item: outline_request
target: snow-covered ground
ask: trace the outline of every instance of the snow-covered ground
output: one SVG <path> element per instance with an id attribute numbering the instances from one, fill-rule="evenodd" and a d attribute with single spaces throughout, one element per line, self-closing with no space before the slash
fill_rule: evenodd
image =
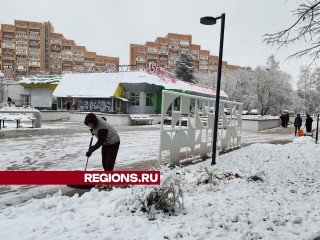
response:
<path id="1" fill-rule="evenodd" d="M 184 197 L 184 207 L 173 214 L 154 211 L 154 220 L 150 220 L 149 213 L 138 210 L 132 211 L 129 204 L 135 200 L 135 187 L 126 189 L 116 189 L 110 192 L 99 192 L 93 190 L 80 196 L 67 197 L 60 193 L 65 190 L 60 186 L 2 186 L 0 190 L 0 239 L 180 239 L 313 239 L 320 235 L 320 194 L 319 163 L 320 148 L 311 137 L 294 137 L 292 127 L 288 132 L 279 134 L 277 130 L 265 132 L 243 132 L 243 143 L 257 143 L 226 154 L 220 155 L 215 166 L 210 166 L 210 159 L 204 162 L 176 169 Z M 86 159 L 84 155 L 90 140 L 90 134 L 84 126 L 72 124 L 72 129 L 77 129 L 76 133 L 40 135 L 34 134 L 36 130 L 26 130 L 31 134 L 9 138 L 0 138 L 0 150 L 1 154 L 0 169 L 57 169 L 61 170 L 84 169 Z M 137 162 L 145 162 L 156 160 L 158 156 L 159 134 L 159 126 L 141 126 L 137 127 L 118 127 L 121 138 L 121 146 L 117 162 L 118 167 Z M 88 164 L 88 169 L 101 169 L 100 153 L 94 153 Z M 33 199 L 22 203 L 18 200 L 28 199 L 41 193 L 47 193 L 50 189 L 58 192 L 41 199 Z M 67 131 L 71 126 L 67 123 L 58 123 L 61 125 L 44 125 L 44 129 L 58 129 Z M 292 142 L 284 145 L 278 145 L 263 143 L 277 140 L 292 140 Z M 166 167 L 162 167 L 163 179 L 169 171 Z M 252 176 L 258 177 L 261 181 L 250 180 Z M 5 207 L 9 200 L 14 205 Z M 241 178 L 234 178 L 237 173 Z"/>

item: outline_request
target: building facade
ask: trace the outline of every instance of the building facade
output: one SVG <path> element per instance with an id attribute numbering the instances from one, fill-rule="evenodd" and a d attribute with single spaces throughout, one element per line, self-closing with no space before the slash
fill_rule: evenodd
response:
<path id="1" fill-rule="evenodd" d="M 61 74 L 73 72 L 98 72 L 105 71 L 110 68 L 116 71 L 119 65 L 119 57 L 114 57 L 102 56 L 98 55 L 94 52 L 87 51 L 85 46 L 78 46 L 74 40 L 67 39 L 60 33 L 55 33 L 52 25 L 49 21 L 44 23 L 15 20 L 14 25 L 5 24 L 1 24 L 0 35 L 0 70 L 5 74 L 5 80 L 18 80 L 25 76 L 39 74 Z"/>
<path id="2" fill-rule="evenodd" d="M 201 46 L 192 43 L 192 35 L 187 35 L 172 33 L 168 33 L 166 37 L 159 37 L 153 42 L 147 42 L 143 45 L 137 44 L 130 44 L 130 65 L 136 65 L 139 70 L 147 69 L 150 63 L 153 62 L 157 64 L 157 66 L 167 69 L 172 69 L 175 67 L 175 63 L 179 57 L 181 52 L 186 52 L 190 54 L 194 58 L 195 62 L 195 72 L 216 72 L 218 64 L 218 56 L 210 55 L 210 52 L 207 50 L 201 49 Z M 223 61 L 222 64 L 223 68 L 232 69 L 239 69 L 242 67 L 234 65 L 230 65 L 227 61 Z"/>

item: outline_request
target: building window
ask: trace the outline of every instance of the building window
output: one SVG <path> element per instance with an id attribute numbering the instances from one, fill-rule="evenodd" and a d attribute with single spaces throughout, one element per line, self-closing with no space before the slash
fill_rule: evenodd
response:
<path id="1" fill-rule="evenodd" d="M 58 39 L 51 39 L 51 43 L 54 44 L 60 44 L 60 40 Z"/>
<path id="2" fill-rule="evenodd" d="M 140 96 L 139 92 L 131 92 L 130 94 L 130 98 L 132 102 L 132 105 L 135 106 L 139 106 L 139 100 Z"/>
<path id="3" fill-rule="evenodd" d="M 189 41 L 185 40 L 180 40 L 180 44 L 185 45 L 189 45 Z"/>
<path id="4" fill-rule="evenodd" d="M 146 93 L 146 106 L 154 106 L 154 94 L 152 93 Z"/>
<path id="5" fill-rule="evenodd" d="M 20 97 L 21 100 L 24 105 L 30 105 L 30 95 L 25 94 L 21 94 Z"/>
<path id="6" fill-rule="evenodd" d="M 157 53 L 157 48 L 148 48 L 148 52 L 151 53 Z"/>
<path id="7" fill-rule="evenodd" d="M 201 55 L 200 58 L 200 59 L 204 60 L 208 60 L 208 56 Z"/>

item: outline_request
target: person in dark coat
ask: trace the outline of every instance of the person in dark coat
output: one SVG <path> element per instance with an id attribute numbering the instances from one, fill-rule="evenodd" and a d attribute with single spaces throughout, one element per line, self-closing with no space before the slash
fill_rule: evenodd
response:
<path id="1" fill-rule="evenodd" d="M 300 114 L 297 114 L 297 116 L 294 121 L 295 131 L 295 137 L 296 135 L 298 130 L 300 130 L 302 123 L 302 117 L 301 119 Z"/>
<path id="2" fill-rule="evenodd" d="M 289 114 L 285 114 L 284 117 L 284 127 L 287 128 L 288 126 L 289 118 Z"/>
<path id="3" fill-rule="evenodd" d="M 306 132 L 309 132 L 309 134 L 312 130 L 312 125 L 313 119 L 309 116 L 311 115 L 307 115 L 305 126 L 306 126 Z"/>
<path id="4" fill-rule="evenodd" d="M 93 113 L 89 113 L 85 118 L 84 124 L 92 129 L 92 134 L 96 136 L 97 140 L 96 144 L 90 147 L 90 148 L 86 154 L 87 158 L 91 156 L 93 152 L 102 146 L 102 152 L 101 150 L 102 158 L 102 166 L 105 171 L 113 171 L 116 159 L 120 144 L 120 138 L 116 130 L 105 120 L 98 116 Z"/>
<path id="5" fill-rule="evenodd" d="M 71 105 L 70 102 L 67 102 L 67 110 L 70 110 Z"/>
<path id="6" fill-rule="evenodd" d="M 285 127 L 284 114 L 282 114 L 280 115 L 281 125 L 283 127 Z"/>

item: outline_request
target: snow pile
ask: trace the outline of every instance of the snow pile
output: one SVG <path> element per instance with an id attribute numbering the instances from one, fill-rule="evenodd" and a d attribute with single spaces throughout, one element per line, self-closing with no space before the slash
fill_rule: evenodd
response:
<path id="1" fill-rule="evenodd" d="M 0 103 L 0 109 L 3 110 L 24 110 L 29 109 L 27 110 L 32 110 L 35 108 L 28 106 L 20 107 L 13 105 L 15 104 L 10 104 L 10 105 L 7 103 Z"/>
<path id="2" fill-rule="evenodd" d="M 0 103 L 0 110 L 12 111 L 14 112 L 10 113 L 0 113 L 1 117 L 7 120 L 13 120 L 20 119 L 21 121 L 28 120 L 30 119 L 31 115 L 27 113 L 18 113 L 13 111 L 17 110 L 33 110 L 35 109 L 29 106 L 23 107 L 18 107 L 12 104 L 8 105 L 10 104 L 4 103 Z"/>
<path id="3" fill-rule="evenodd" d="M 285 145 L 256 144 L 219 156 L 216 166 L 210 166 L 211 160 L 181 168 L 177 168 L 169 175 L 170 170 L 166 168 L 162 169 L 161 182 L 165 179 L 170 179 L 168 186 L 172 185 L 183 198 L 183 210 L 169 212 L 153 209 L 153 218 L 150 218 L 150 212 L 140 210 L 133 211 L 128 204 L 138 196 L 145 200 L 142 196 L 150 196 L 153 187 L 143 187 L 144 191 L 138 192 L 138 187 L 123 189 L 116 189 L 110 192 L 100 192 L 93 190 L 80 197 L 76 195 L 72 197 L 63 196 L 59 193 L 41 200 L 33 199 L 24 204 L 7 208 L 0 211 L 0 239 L 68 239 L 176 239 L 180 238 L 191 239 L 313 239 L 320 236 L 320 200 L 319 196 L 320 188 L 320 180 L 318 172 L 320 165 L 319 157 L 320 153 L 320 146 L 314 143 L 314 139 L 307 137 L 296 137 L 293 142 Z"/>
<path id="4" fill-rule="evenodd" d="M 31 76 L 23 77 L 22 78 L 19 82 L 19 84 L 25 85 L 32 84 L 58 84 L 62 78 L 62 75 L 35 75 Z"/>

